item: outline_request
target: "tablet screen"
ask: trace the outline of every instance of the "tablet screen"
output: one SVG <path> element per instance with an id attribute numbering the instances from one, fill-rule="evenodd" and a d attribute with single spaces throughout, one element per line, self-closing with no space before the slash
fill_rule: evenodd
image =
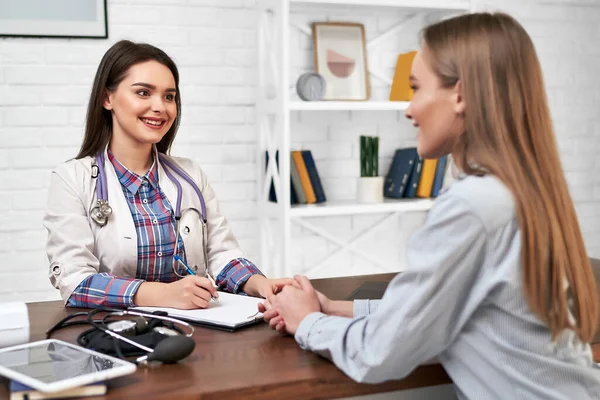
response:
<path id="1" fill-rule="evenodd" d="M 124 361 L 57 340 L 45 340 L 26 345 L 0 350 L 0 366 L 12 371 L 17 374 L 26 376 L 47 385 L 51 385 L 56 382 L 68 380 L 86 375 L 96 375 L 99 379 L 113 375 L 110 370 L 122 369 L 126 366 L 136 368 L 132 364 Z"/>

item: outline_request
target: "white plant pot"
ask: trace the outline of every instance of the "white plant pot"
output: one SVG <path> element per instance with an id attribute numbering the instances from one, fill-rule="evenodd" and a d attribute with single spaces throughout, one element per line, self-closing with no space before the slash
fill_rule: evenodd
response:
<path id="1" fill-rule="evenodd" d="M 378 203 L 383 202 L 384 196 L 383 197 L 384 176 L 378 176 L 376 177 L 359 177 L 357 183 L 357 199 L 358 203 Z"/>

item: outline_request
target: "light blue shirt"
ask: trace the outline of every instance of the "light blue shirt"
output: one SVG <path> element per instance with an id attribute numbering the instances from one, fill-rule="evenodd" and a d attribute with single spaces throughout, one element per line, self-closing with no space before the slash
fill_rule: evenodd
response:
<path id="1" fill-rule="evenodd" d="M 393 279 L 381 300 L 354 301 L 354 318 L 335 317 L 313 312 L 301 322 L 295 337 L 300 346 L 332 360 L 336 366 L 356 381 L 374 383 L 405 377 L 420 364 L 437 357 L 455 384 L 459 399 L 528 399 L 558 399 L 571 400 L 600 399 L 600 368 L 593 362 L 591 347 L 579 341 L 573 331 L 565 330 L 553 344 L 549 328 L 531 311 L 524 296 L 521 261 L 521 238 L 514 201 L 510 192 L 497 178 L 469 176 L 453 183 L 448 190 L 439 196 L 430 212 L 424 225 L 411 239 L 407 251 L 408 269 Z"/>

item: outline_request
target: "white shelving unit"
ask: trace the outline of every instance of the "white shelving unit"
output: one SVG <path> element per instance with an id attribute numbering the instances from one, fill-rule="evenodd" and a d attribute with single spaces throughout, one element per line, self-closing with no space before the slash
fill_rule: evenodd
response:
<path id="1" fill-rule="evenodd" d="M 386 199 L 383 203 L 375 204 L 358 204 L 352 201 L 336 201 L 334 200 L 319 204 L 299 205 L 291 207 L 290 214 L 291 218 L 314 217 L 320 217 L 346 215 L 353 215 L 383 213 L 398 212 L 426 211 L 431 208 L 433 201 L 429 199 L 418 199 L 396 200 Z"/>
<path id="2" fill-rule="evenodd" d="M 467 11 L 471 9 L 470 1 L 466 0 L 290 0 L 291 4 L 322 5 L 353 6 L 380 7 L 399 7 L 411 9 L 428 9 L 454 11 Z"/>
<path id="3" fill-rule="evenodd" d="M 388 214 L 380 223 L 385 222 L 390 217 L 403 213 L 428 210 L 434 202 L 430 199 L 388 200 L 380 204 L 358 204 L 352 201 L 341 201 L 329 200 L 323 204 L 300 205 L 290 205 L 290 157 L 279 157 L 279 175 L 274 162 L 269 162 L 265 174 L 264 151 L 269 152 L 269 160 L 274 160 L 277 151 L 281 154 L 289 154 L 291 130 L 290 119 L 294 112 L 301 112 L 309 118 L 312 112 L 336 111 L 401 112 L 407 108 L 409 102 L 369 101 L 325 101 L 311 102 L 295 101 L 290 98 L 290 88 L 294 86 L 297 76 L 290 76 L 290 54 L 289 45 L 291 28 L 310 35 L 310 27 L 295 23 L 289 16 L 296 10 L 319 7 L 332 8 L 365 8 L 390 7 L 403 9 L 414 14 L 441 12 L 450 14 L 471 11 L 471 0 L 258 0 L 258 78 L 256 108 L 256 124 L 259 141 L 257 148 L 258 205 L 261 251 L 261 267 L 271 277 L 289 276 L 300 271 L 292 271 L 290 259 L 292 244 L 291 227 L 294 223 L 338 245 L 339 249 L 335 253 L 347 251 L 377 264 L 376 257 L 351 247 L 359 237 L 355 238 L 348 244 L 305 219 L 310 218 L 349 215 Z M 367 42 L 368 50 L 393 37 L 407 21 L 406 19 Z M 390 85 L 392 77 L 385 74 L 375 66 L 369 65 L 369 74 L 385 84 Z M 273 182 L 279 203 L 268 202 L 271 181 Z M 328 256 L 314 268 L 324 265 L 332 256 Z M 359 236 L 366 235 L 378 226 L 372 226 Z"/>
<path id="4" fill-rule="evenodd" d="M 357 101 L 353 102 L 335 101 L 316 101 L 312 102 L 300 101 L 291 101 L 288 108 L 292 111 L 387 111 L 404 111 L 408 106 L 409 102 L 374 101 Z"/>

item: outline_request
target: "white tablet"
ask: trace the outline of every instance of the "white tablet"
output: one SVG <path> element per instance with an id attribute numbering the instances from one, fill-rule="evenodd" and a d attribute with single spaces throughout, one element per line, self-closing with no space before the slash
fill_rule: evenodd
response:
<path id="1" fill-rule="evenodd" d="M 43 392 L 56 392 L 133 373 L 137 369 L 135 364 L 91 350 L 62 341 L 54 339 L 49 339 L 21 345 L 0 349 L 0 375 L 17 381 Z"/>

